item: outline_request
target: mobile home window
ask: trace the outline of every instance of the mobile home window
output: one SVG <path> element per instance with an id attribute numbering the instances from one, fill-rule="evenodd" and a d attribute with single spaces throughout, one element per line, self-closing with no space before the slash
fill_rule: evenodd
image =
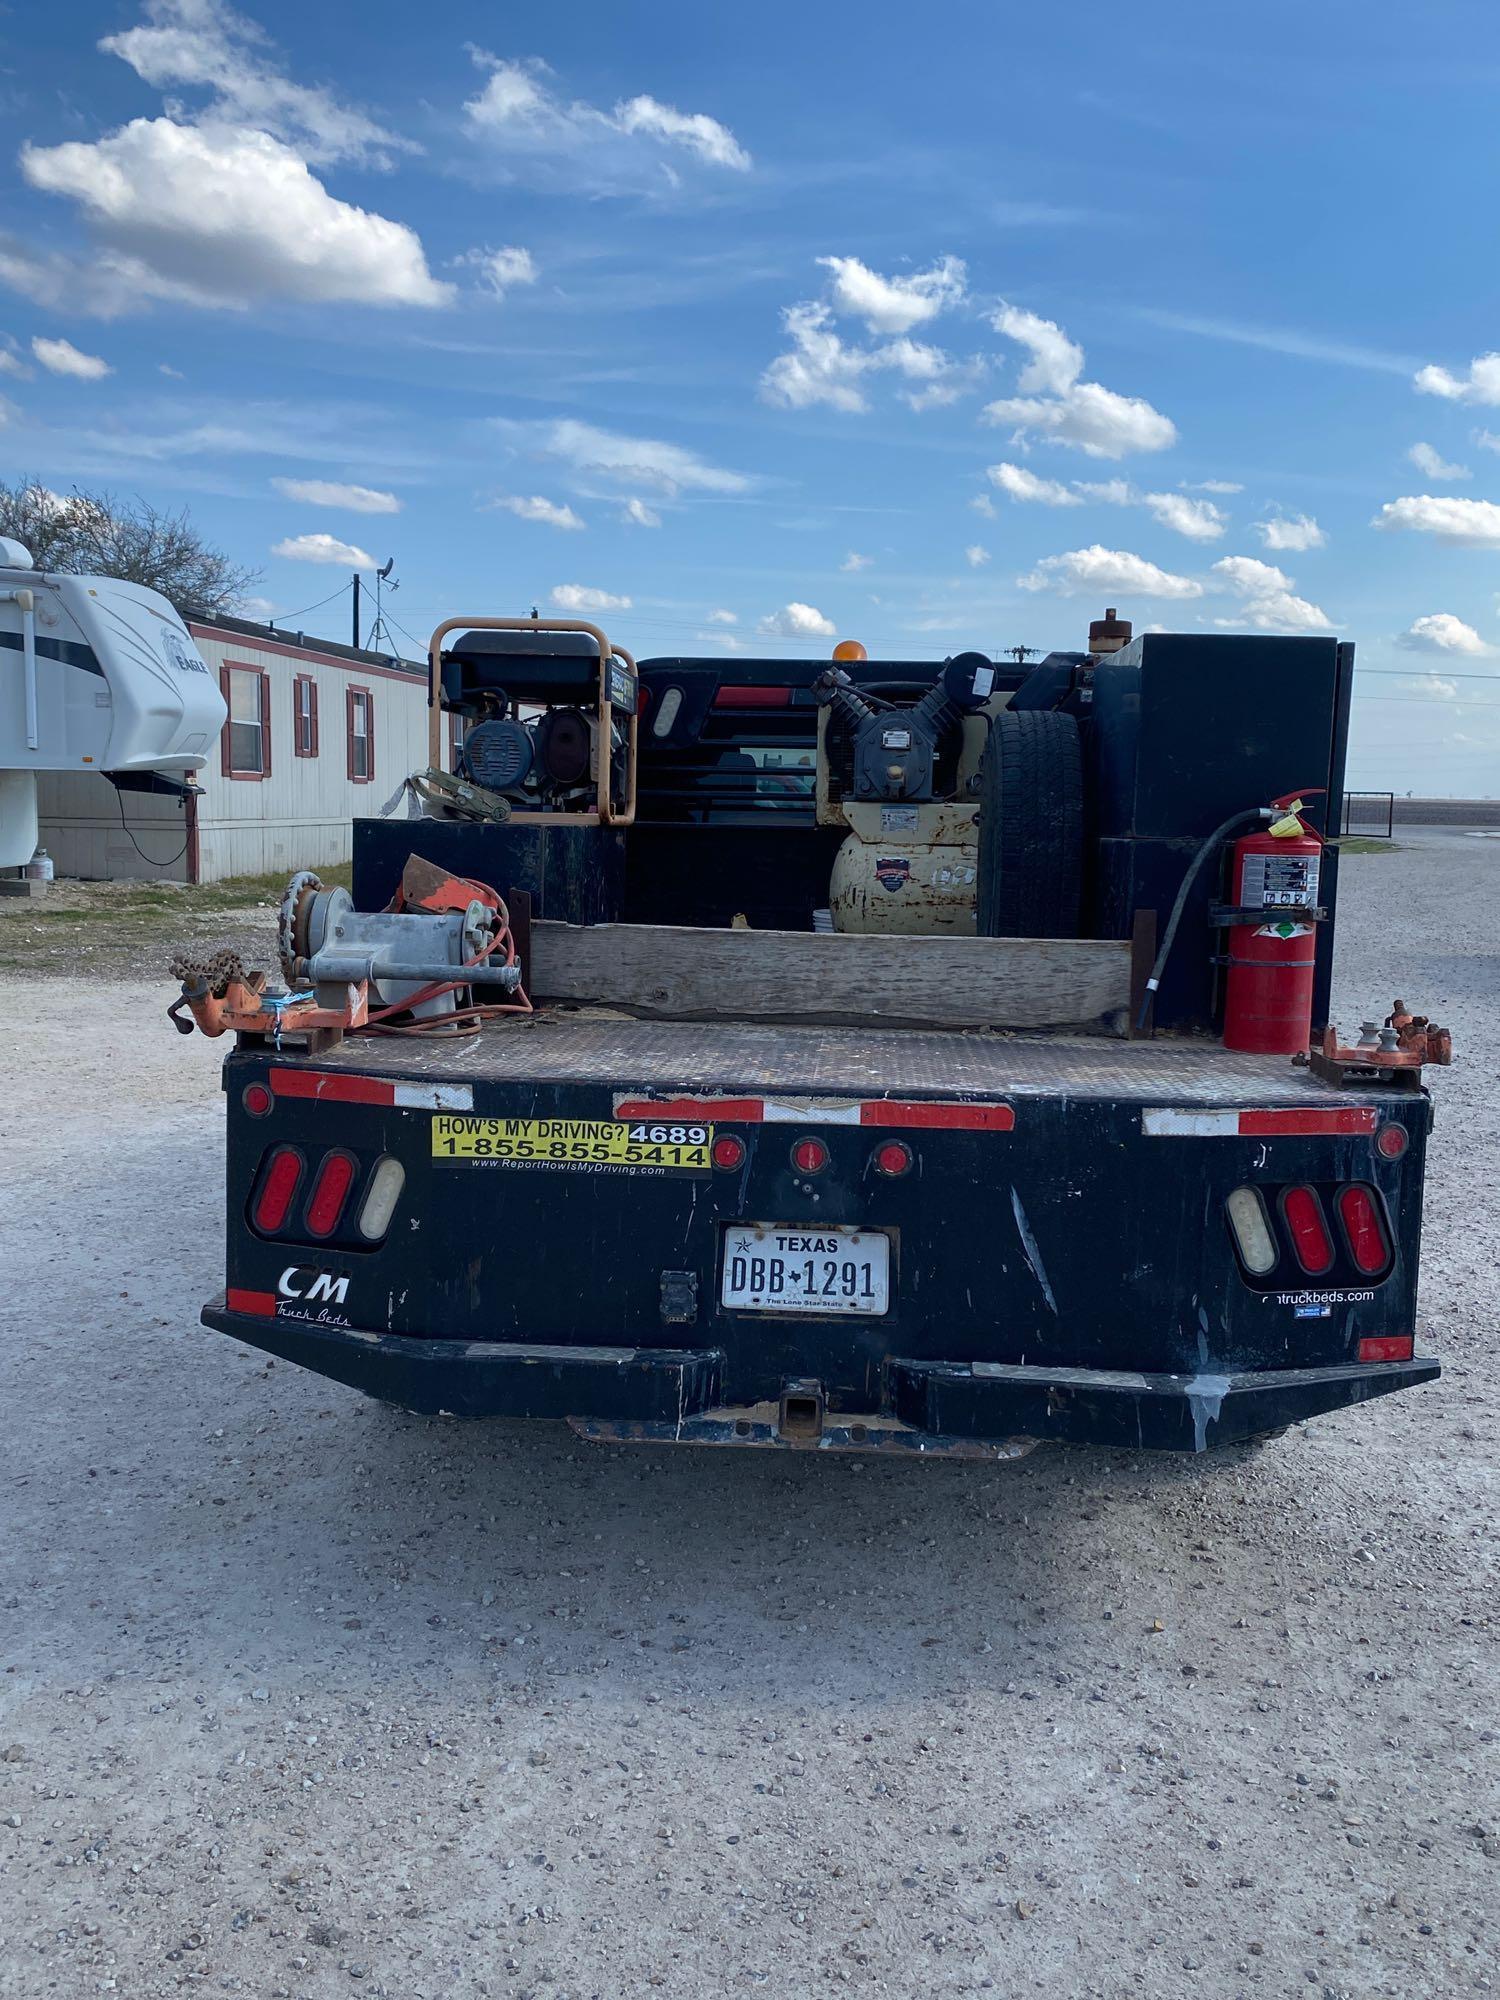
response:
<path id="1" fill-rule="evenodd" d="M 294 749 L 298 757 L 310 758 L 318 756 L 318 692 L 316 680 L 309 674 L 298 674 L 293 681 Z"/>
<path id="2" fill-rule="evenodd" d="M 270 774 L 269 678 L 257 668 L 227 665 L 221 669 L 221 687 L 229 714 L 222 735 L 222 768 L 226 776 L 261 780 Z"/>
<path id="3" fill-rule="evenodd" d="M 373 698 L 369 690 L 352 686 L 348 691 L 348 776 L 352 782 L 368 782 L 374 777 L 373 724 Z"/>

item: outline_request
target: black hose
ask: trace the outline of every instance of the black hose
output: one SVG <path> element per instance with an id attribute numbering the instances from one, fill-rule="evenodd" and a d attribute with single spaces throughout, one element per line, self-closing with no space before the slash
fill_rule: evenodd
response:
<path id="1" fill-rule="evenodd" d="M 1227 819 L 1205 839 L 1190 863 L 1175 898 L 1145 992 L 1136 1025 L 1138 1031 L 1144 1028 L 1146 1017 L 1169 958 L 1180 921 L 1193 886 L 1203 865 L 1229 835 L 1243 824 L 1254 822 L 1265 823 L 1277 818 L 1277 811 L 1266 806 L 1240 811 Z"/>

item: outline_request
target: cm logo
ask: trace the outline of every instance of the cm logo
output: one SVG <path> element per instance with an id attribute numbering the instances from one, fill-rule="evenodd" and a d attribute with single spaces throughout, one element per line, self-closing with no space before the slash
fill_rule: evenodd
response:
<path id="1" fill-rule="evenodd" d="M 283 1271 L 278 1281 L 278 1296 L 288 1299 L 342 1305 L 346 1300 L 350 1279 L 347 1275 L 335 1278 L 328 1272 L 311 1272 L 303 1267 L 292 1266 Z M 303 1284 L 298 1281 L 309 1278 L 312 1282 Z"/>

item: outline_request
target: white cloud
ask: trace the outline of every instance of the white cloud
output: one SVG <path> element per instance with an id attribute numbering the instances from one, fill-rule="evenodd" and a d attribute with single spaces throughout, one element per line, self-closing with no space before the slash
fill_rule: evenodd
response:
<path id="1" fill-rule="evenodd" d="M 160 298 L 203 306 L 238 307 L 277 297 L 322 304 L 348 300 L 364 306 L 440 306 L 450 299 L 453 288 L 431 277 L 419 238 L 410 228 L 332 197 L 294 150 L 263 130 L 186 126 L 166 118 L 136 119 L 102 140 L 21 149 L 21 173 L 33 188 L 77 201 L 103 248 L 90 266 L 22 252 L 0 257 L 0 273 L 35 298 L 67 298 L 82 309 L 108 315 Z"/>
<path id="2" fill-rule="evenodd" d="M 748 642 L 733 634 L 721 630 L 712 632 L 700 632 L 695 635 L 699 642 L 716 645 L 729 652 L 743 652 L 748 650 Z"/>
<path id="3" fill-rule="evenodd" d="M 853 551 L 849 551 L 845 559 L 840 566 L 841 571 L 845 573 L 856 573 L 872 566 L 873 557 Z"/>
<path id="4" fill-rule="evenodd" d="M 1399 635 L 1397 643 L 1410 650 L 1434 651 L 1475 656 L 1489 656 L 1496 650 L 1483 640 L 1475 629 L 1451 613 L 1439 612 L 1418 617 L 1405 632 Z"/>
<path id="5" fill-rule="evenodd" d="M 1069 338 L 1056 323 L 1024 310 L 1007 305 L 1001 307 L 991 318 L 995 330 L 1027 348 L 1031 357 L 1018 375 L 1017 386 L 1024 392 L 1065 396 L 1081 375 L 1085 357 L 1083 349 Z"/>
<path id="6" fill-rule="evenodd" d="M 1041 560 L 1033 571 L 1017 580 L 1021 588 L 1034 591 L 1051 590 L 1067 595 L 1113 592 L 1123 596 L 1133 593 L 1140 596 L 1176 599 L 1196 598 L 1203 594 L 1203 585 L 1194 579 L 1166 571 L 1134 553 L 1107 549 L 1097 544 Z"/>
<path id="7" fill-rule="evenodd" d="M 886 279 L 852 258 L 824 257 L 817 261 L 834 273 L 830 299 L 801 301 L 783 309 L 781 317 L 790 346 L 761 373 L 760 392 L 764 401 L 795 410 L 821 405 L 857 414 L 869 408 L 866 386 L 869 376 L 892 372 L 914 386 L 899 391 L 900 399 L 916 412 L 953 403 L 980 378 L 984 361 L 957 362 L 941 348 L 910 338 L 909 328 L 931 318 L 962 295 L 964 268 L 960 260 L 945 257 L 928 270 L 907 278 Z M 866 347 L 846 341 L 835 325 L 836 311 L 861 316 L 872 331 L 895 336 Z"/>
<path id="8" fill-rule="evenodd" d="M 1014 500 L 1035 502 L 1052 507 L 1069 507 L 1083 504 L 1082 497 L 1060 482 L 1041 477 L 1020 466 L 1003 462 L 986 468 L 988 479 Z"/>
<path id="9" fill-rule="evenodd" d="M 1175 424 L 1143 399 L 1121 396 L 1094 383 L 1077 383 L 1063 396 L 1044 399 L 1023 397 L 997 400 L 985 406 L 982 420 L 995 424 L 1014 423 L 1017 441 L 1033 433 L 1100 458 L 1119 459 L 1132 453 L 1163 450 L 1178 441 Z"/>
<path id="10" fill-rule="evenodd" d="M 31 342 L 32 353 L 40 365 L 50 373 L 90 382 L 101 379 L 113 373 L 111 366 L 100 357 L 82 352 L 66 339 L 34 337 Z"/>
<path id="11" fill-rule="evenodd" d="M 989 564 L 991 560 L 990 552 L 981 545 L 971 544 L 964 549 L 965 558 L 970 567 L 978 568 Z"/>
<path id="12" fill-rule="evenodd" d="M 1500 434 L 1494 433 L 1486 429 L 1480 429 L 1473 434 L 1473 441 L 1482 448 L 1492 451 L 1500 452 Z"/>
<path id="13" fill-rule="evenodd" d="M 708 622 L 716 625 L 732 626 L 738 624 L 738 618 L 736 614 L 726 609 L 714 609 L 708 613 Z"/>
<path id="14" fill-rule="evenodd" d="M 1017 387 L 1025 393 L 988 404 L 982 414 L 986 422 L 1015 424 L 1017 440 L 1034 433 L 1100 458 L 1118 459 L 1134 452 L 1163 450 L 1177 441 L 1176 425 L 1142 398 L 1122 396 L 1098 384 L 1080 380 L 1085 354 L 1054 322 L 1006 305 L 993 316 L 995 330 L 1028 349 L 1029 358 L 1019 374 Z"/>
<path id="15" fill-rule="evenodd" d="M 1431 444 L 1419 441 L 1411 446 L 1406 455 L 1409 461 L 1427 478 L 1440 481 L 1452 481 L 1467 480 L 1472 476 L 1468 467 L 1445 460 Z"/>
<path id="16" fill-rule="evenodd" d="M 1192 540 L 1206 542 L 1220 538 L 1225 532 L 1228 520 L 1223 511 L 1208 500 L 1194 500 L 1180 493 L 1159 492 L 1144 494 L 1142 503 L 1159 523 Z"/>
<path id="17" fill-rule="evenodd" d="M 969 507 L 984 517 L 993 520 L 998 518 L 998 514 L 993 502 L 988 494 L 981 492 L 970 499 L 968 503 Z"/>
<path id="18" fill-rule="evenodd" d="M 837 631 L 835 625 L 816 608 L 798 601 L 791 601 L 780 610 L 762 619 L 758 628 L 763 635 L 778 637 L 831 636 Z"/>
<path id="19" fill-rule="evenodd" d="M 1493 549 L 1500 548 L 1500 504 L 1450 496 L 1406 496 L 1385 504 L 1372 524 L 1380 529 L 1409 529 L 1430 534 L 1450 545 Z"/>
<path id="20" fill-rule="evenodd" d="M 219 0 L 145 0 L 146 23 L 102 39 L 99 48 L 124 60 L 149 86 L 164 91 L 175 86 L 208 91 L 214 100 L 210 114 L 220 122 L 252 126 L 289 142 L 307 159 L 318 163 L 346 159 L 386 167 L 393 152 L 419 152 L 419 147 L 385 129 L 362 111 L 341 103 L 328 89 L 290 81 L 272 59 L 270 42 L 260 27 Z"/>
<path id="21" fill-rule="evenodd" d="M 456 264 L 475 268 L 480 274 L 480 283 L 495 299 L 502 300 L 508 292 L 518 286 L 535 284 L 538 277 L 537 267 L 530 252 L 518 246 L 503 246 L 497 249 L 475 248 L 455 260 Z"/>
<path id="22" fill-rule="evenodd" d="M 1472 360 L 1465 374 L 1458 375 L 1439 365 L 1424 366 L 1415 376 L 1413 385 L 1419 393 L 1431 394 L 1450 401 L 1489 406 L 1500 406 L 1500 352 L 1491 352 Z"/>
<path id="23" fill-rule="evenodd" d="M 816 261 L 833 273 L 833 302 L 840 311 L 863 319 L 870 332 L 878 334 L 905 334 L 961 301 L 965 293 L 966 267 L 961 259 L 945 255 L 928 269 L 908 276 L 884 277 L 853 257 L 826 256 Z"/>
<path id="24" fill-rule="evenodd" d="M 705 165 L 743 172 L 752 166 L 751 156 L 724 124 L 703 113 L 684 113 L 645 94 L 617 103 L 612 112 L 558 95 L 550 85 L 548 67 L 537 59 L 508 60 L 471 47 L 471 58 L 487 75 L 482 89 L 463 106 L 471 130 L 492 144 L 541 159 L 588 161 L 606 181 L 645 145 L 648 159 L 660 166 L 665 149 L 683 149 Z"/>
<path id="25" fill-rule="evenodd" d="M 158 372 L 169 379 L 178 380 L 185 379 L 183 372 L 166 363 L 158 363 Z"/>
<path id="26" fill-rule="evenodd" d="M 1127 481 L 1119 477 L 1103 482 L 1073 481 L 1072 485 L 1075 492 L 1082 497 L 1099 503 L 1120 506 L 1128 506 L 1136 503 L 1139 497 L 1135 488 Z"/>
<path id="27" fill-rule="evenodd" d="M 401 503 L 395 494 L 354 484 L 276 477 L 270 483 L 287 498 L 311 505 L 335 507 L 366 514 L 389 515 L 401 511 Z"/>
<path id="28" fill-rule="evenodd" d="M 1197 482 L 1178 482 L 1182 491 L 1199 492 L 1215 495 L 1230 496 L 1241 493 L 1244 489 L 1241 483 L 1218 479 L 1209 479 Z"/>
<path id="29" fill-rule="evenodd" d="M 29 380 L 32 376 L 32 371 L 23 358 L 17 342 L 8 335 L 0 334 L 0 375 L 9 375 L 18 379 Z"/>
<path id="30" fill-rule="evenodd" d="M 869 351 L 846 346 L 832 325 L 829 308 L 813 301 L 783 308 L 782 319 L 792 345 L 789 351 L 773 359 L 761 376 L 761 393 L 765 400 L 791 409 L 804 409 L 821 403 L 852 414 L 865 411 L 869 403 L 858 383 L 870 368 Z"/>
<path id="31" fill-rule="evenodd" d="M 603 430 L 573 419 L 563 419 L 536 430 L 497 419 L 502 431 L 529 439 L 541 456 L 567 463 L 579 473 L 623 485 L 640 486 L 670 496 L 682 491 L 734 495 L 748 491 L 752 483 L 745 475 L 712 465 L 690 449 L 660 440 L 637 438 Z"/>
<path id="32" fill-rule="evenodd" d="M 285 559 L 322 564 L 334 564 L 352 569 L 372 570 L 378 567 L 374 558 L 357 546 L 323 533 L 312 533 L 284 539 L 271 548 L 271 555 Z"/>
<path id="33" fill-rule="evenodd" d="M 637 496 L 631 496 L 626 501 L 621 513 L 621 518 L 626 524 L 651 529 L 659 528 L 662 524 L 661 515 Z"/>
<path id="34" fill-rule="evenodd" d="M 1257 629 L 1280 632 L 1321 631 L 1331 629 L 1331 622 L 1320 607 L 1294 594 L 1294 580 L 1274 566 L 1249 557 L 1225 557 L 1212 565 L 1213 573 L 1223 578 L 1225 586 L 1241 598 L 1243 607 L 1236 618 L 1215 621 L 1221 625 L 1230 626 L 1248 623 Z"/>
<path id="35" fill-rule="evenodd" d="M 623 131 L 633 134 L 642 133 L 685 148 L 706 164 L 747 172 L 752 164 L 751 157 L 725 125 L 703 113 L 685 114 L 646 95 L 640 95 L 616 106 L 615 119 Z"/>
<path id="36" fill-rule="evenodd" d="M 1288 517 L 1279 516 L 1254 524 L 1254 531 L 1259 535 L 1266 549 L 1277 552 L 1305 552 L 1325 546 L 1328 537 L 1314 518 L 1306 514 Z"/>
<path id="37" fill-rule="evenodd" d="M 586 524 L 568 504 L 554 502 L 542 496 L 504 496 L 496 498 L 491 504 L 493 508 L 509 512 L 518 519 L 566 531 L 579 531 L 584 529 Z"/>
<path id="38" fill-rule="evenodd" d="M 565 584 L 552 588 L 550 600 L 554 607 L 564 611 L 579 613 L 624 610 L 631 608 L 632 601 L 629 596 L 613 594 L 600 589 L 574 584 Z"/>

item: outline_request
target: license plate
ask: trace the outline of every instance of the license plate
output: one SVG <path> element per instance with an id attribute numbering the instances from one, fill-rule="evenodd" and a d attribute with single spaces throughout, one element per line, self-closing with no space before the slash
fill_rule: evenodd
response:
<path id="1" fill-rule="evenodd" d="M 806 1230 L 788 1226 L 736 1224 L 725 1227 L 720 1305 L 731 1310 L 839 1314 L 884 1315 L 889 1309 L 889 1238 L 882 1233 L 834 1226 Z"/>
<path id="2" fill-rule="evenodd" d="M 709 1171 L 713 1128 L 707 1125 L 605 1121 L 512 1119 L 437 1115 L 432 1120 L 431 1147 L 435 1162 L 497 1164 L 606 1170 L 624 1168 L 645 1171 Z"/>

